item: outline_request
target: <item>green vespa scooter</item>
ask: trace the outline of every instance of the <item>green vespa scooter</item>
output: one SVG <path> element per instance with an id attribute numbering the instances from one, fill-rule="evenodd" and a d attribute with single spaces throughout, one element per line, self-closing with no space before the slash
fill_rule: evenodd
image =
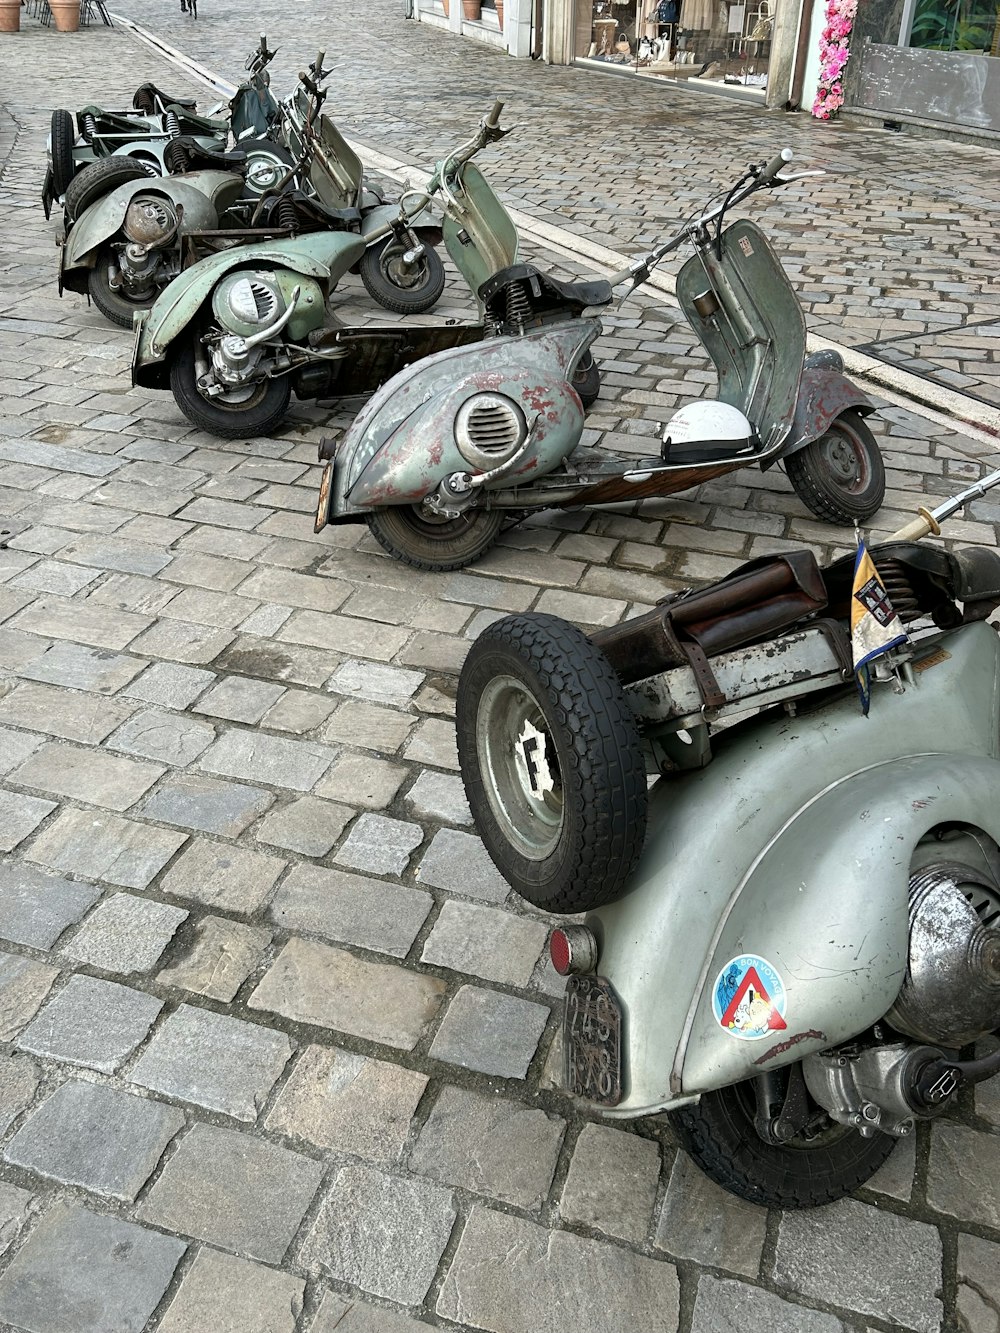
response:
<path id="1" fill-rule="evenodd" d="M 404 366 L 443 349 L 461 347 L 498 331 L 494 319 L 471 324 L 350 329 L 327 324 L 327 299 L 341 277 L 358 265 L 380 230 L 368 229 L 362 234 L 326 231 L 241 246 L 201 260 L 178 276 L 147 311 L 138 313 L 132 380 L 135 385 L 171 390 L 181 411 L 195 425 L 225 439 L 267 434 L 283 420 L 293 389 L 301 399 L 372 392 Z M 503 103 L 497 102 L 469 143 L 436 166 L 424 190 L 407 193 L 391 217 L 380 224 L 401 268 L 420 263 L 425 244 L 414 233 L 414 222 L 434 198 L 440 200 L 445 216 L 442 231 L 447 250 L 474 292 L 517 259 L 517 231 L 506 210 L 471 159 L 480 150 L 508 133 L 498 125 Z M 333 126 L 321 119 L 317 135 L 336 133 Z"/>

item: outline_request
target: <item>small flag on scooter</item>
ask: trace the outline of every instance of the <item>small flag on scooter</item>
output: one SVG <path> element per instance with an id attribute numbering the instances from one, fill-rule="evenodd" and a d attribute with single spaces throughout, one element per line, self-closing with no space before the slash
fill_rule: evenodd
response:
<path id="1" fill-rule="evenodd" d="M 870 704 L 870 662 L 900 644 L 906 642 L 908 637 L 898 615 L 893 608 L 886 589 L 862 538 L 859 532 L 851 602 L 851 638 L 853 662 L 858 690 L 864 715 L 868 716 Z"/>

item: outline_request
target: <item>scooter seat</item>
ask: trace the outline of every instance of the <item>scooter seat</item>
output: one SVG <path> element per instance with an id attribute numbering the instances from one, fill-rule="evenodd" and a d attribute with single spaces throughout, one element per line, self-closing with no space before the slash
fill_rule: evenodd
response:
<path id="1" fill-rule="evenodd" d="M 489 305 L 501 291 L 514 283 L 529 282 L 536 297 L 546 296 L 553 304 L 567 307 L 575 314 L 585 309 L 610 304 L 613 293 L 610 283 L 601 279 L 588 282 L 563 282 L 543 272 L 533 265 L 519 264 L 502 269 L 480 287 L 479 296 L 484 305 Z"/>

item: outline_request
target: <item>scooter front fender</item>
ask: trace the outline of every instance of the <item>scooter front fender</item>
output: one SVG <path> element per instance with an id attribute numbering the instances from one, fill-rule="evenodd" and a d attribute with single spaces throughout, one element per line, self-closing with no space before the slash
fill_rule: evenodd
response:
<path id="1" fill-rule="evenodd" d="M 649 830 L 640 863 L 624 896 L 586 917 L 600 944 L 598 972 L 609 980 L 623 1007 L 625 1098 L 609 1115 L 635 1116 L 658 1111 L 849 1039 L 883 1017 L 898 993 L 906 967 L 909 868 L 916 843 L 934 827 L 951 821 L 975 825 L 1000 842 L 1000 764 L 998 756 L 1000 641 L 992 627 L 977 623 L 942 639 L 942 654 L 899 695 L 878 687 L 866 720 L 852 691 L 796 719 L 773 714 L 717 737 L 715 759 L 702 770 L 661 780 L 651 793 Z M 760 959 L 783 983 L 785 1025 L 748 1038 L 722 1024 L 712 1005 L 722 975 L 736 959 Z"/>
<path id="2" fill-rule="evenodd" d="M 808 367 L 802 370 L 799 393 L 792 425 L 781 458 L 797 451 L 823 435 L 835 419 L 848 408 L 855 408 L 865 416 L 875 412 L 874 403 L 841 372 Z"/>
<path id="3" fill-rule="evenodd" d="M 457 449 L 454 427 L 457 412 L 468 399 L 480 393 L 498 394 L 513 401 L 525 416 L 531 442 L 516 466 L 495 481 L 493 488 L 509 486 L 521 478 L 535 478 L 554 468 L 578 443 L 585 419 L 582 404 L 570 382 L 576 363 L 601 330 L 598 320 L 574 320 L 527 336 L 489 339 L 473 345 L 448 349 L 406 367 L 375 394 L 353 423 L 337 450 L 328 522 L 381 507 L 418 503 L 453 472 L 475 470 Z"/>
<path id="4" fill-rule="evenodd" d="M 94 202 L 71 226 L 61 252 L 62 285 L 72 288 L 75 284 L 69 276 L 76 270 L 87 270 L 94 267 L 99 248 L 119 233 L 128 209 L 137 195 L 165 199 L 182 209 L 181 232 L 212 228 L 217 225 L 219 211 L 238 195 L 241 185 L 239 177 L 227 172 L 205 171 L 178 177 L 140 179 L 122 184 Z M 78 280 L 85 288 L 86 278 L 83 272 Z"/>
<path id="5" fill-rule="evenodd" d="M 229 272 L 241 268 L 267 267 L 287 270 L 317 280 L 324 298 L 338 278 L 346 273 L 364 251 L 364 241 L 354 234 L 320 232 L 275 242 L 262 242 L 236 247 L 207 257 L 183 272 L 168 285 L 142 318 L 132 369 L 133 384 L 158 388 L 162 379 L 161 367 L 169 345 L 195 318 L 218 281 Z M 320 327 L 325 312 L 318 308 L 311 312 L 310 327 Z M 294 318 L 288 329 L 292 337 L 298 336 Z"/>

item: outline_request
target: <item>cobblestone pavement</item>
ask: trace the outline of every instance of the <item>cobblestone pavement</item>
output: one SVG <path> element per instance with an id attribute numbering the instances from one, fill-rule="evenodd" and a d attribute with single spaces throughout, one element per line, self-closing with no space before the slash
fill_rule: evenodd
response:
<path id="1" fill-rule="evenodd" d="M 718 1191 L 677 1152 L 665 1118 L 614 1127 L 583 1114 L 554 1088 L 560 984 L 542 960 L 547 923 L 510 896 L 473 835 L 457 772 L 451 717 L 455 672 L 476 632 L 506 610 L 545 609 L 589 626 L 614 623 L 681 583 L 714 577 L 748 556 L 805 544 L 824 558 L 850 543 L 850 533 L 811 520 L 781 474 L 741 473 L 676 500 L 535 520 L 512 532 L 472 570 L 438 578 L 396 565 L 358 528 L 311 533 L 317 438 L 351 413 L 297 404 L 281 437 L 225 445 L 189 428 L 168 395 L 128 388 L 129 336 L 55 288 L 54 229 L 36 202 L 50 107 L 119 96 L 147 77 L 176 88 L 185 80 L 127 35 L 94 28 L 70 40 L 28 22 L 4 50 L 0 240 L 0 510 L 10 534 L 0 564 L 0 1020 L 0 1329 L 33 1333 L 333 1333 L 407 1333 L 425 1327 L 517 1333 L 938 1330 L 996 1333 L 1000 1323 L 1000 1094 L 988 1084 L 905 1144 L 858 1197 L 807 1215 L 756 1210 Z M 942 199 L 979 199 L 987 178 L 980 152 L 786 120 L 561 71 L 512 62 L 396 19 L 388 0 L 370 0 L 372 37 L 343 15 L 328 24 L 355 130 L 387 152 L 430 154 L 461 137 L 503 77 L 525 123 L 497 175 L 514 198 L 623 248 L 649 226 L 625 166 L 629 143 L 684 128 L 647 183 L 666 200 L 675 157 L 692 201 L 720 162 L 720 140 L 695 134 L 694 114 L 738 140 L 740 161 L 788 138 L 858 165 L 869 205 L 881 189 L 884 252 L 855 235 L 861 199 L 793 234 L 812 274 L 898 261 Z M 670 308 L 645 300 L 608 319 L 598 350 L 606 385 L 589 421 L 592 442 L 639 453 L 673 405 L 713 380 Z M 936 322 L 926 294 L 955 258 L 956 322 L 996 317 L 995 269 L 957 264 L 994 246 L 986 201 L 978 212 L 936 223 L 938 254 L 908 253 L 917 319 L 889 304 L 869 323 L 872 291 L 837 299 L 836 336 L 855 343 L 920 331 Z M 888 463 L 890 493 L 876 532 L 979 474 L 992 447 L 885 403 L 875 423 Z M 250 40 L 209 0 L 196 26 L 141 0 L 127 11 L 231 78 Z M 328 26 L 308 5 L 280 11 L 265 0 L 254 15 L 283 46 L 280 87 Z M 953 540 L 996 545 L 1000 506 L 984 500 L 948 529 Z M 792 239 L 793 217 L 776 201 L 765 216 Z M 581 107 L 603 127 L 569 143 Z M 441 315 L 470 310 L 453 282 Z M 365 313 L 349 284 L 337 310 Z M 904 180 L 907 202 L 886 203 Z"/>
<path id="2" fill-rule="evenodd" d="M 278 87 L 293 78 L 306 53 L 321 45 L 337 63 L 330 103 L 340 123 L 373 145 L 428 161 L 448 150 L 499 89 L 511 91 L 508 119 L 517 133 L 487 158 L 490 179 L 539 216 L 624 251 L 640 250 L 662 238 L 673 219 L 695 209 L 746 161 L 768 157 L 784 145 L 831 174 L 776 193 L 752 210 L 773 229 L 816 331 L 847 344 L 874 344 L 908 335 L 919 338 L 918 356 L 940 367 L 942 383 L 975 391 L 1000 404 L 997 332 L 981 329 L 974 344 L 951 342 L 952 329 L 1000 317 L 1000 153 L 944 138 L 926 139 L 757 108 L 719 96 L 662 87 L 654 82 L 509 60 L 483 44 L 402 19 L 399 0 L 369 0 L 372 26 L 367 42 L 352 5 L 319 6 L 297 0 L 292 28 L 271 0 L 258 10 L 262 26 L 271 13 L 283 46 L 274 67 Z M 248 43 L 236 0 L 209 0 L 210 14 L 191 25 L 168 0 L 121 0 L 121 12 L 172 40 L 205 64 L 237 78 Z M 948 356 L 927 355 L 928 334 L 952 350 Z M 447 96 L 441 96 L 441 74 L 447 68 Z"/>

